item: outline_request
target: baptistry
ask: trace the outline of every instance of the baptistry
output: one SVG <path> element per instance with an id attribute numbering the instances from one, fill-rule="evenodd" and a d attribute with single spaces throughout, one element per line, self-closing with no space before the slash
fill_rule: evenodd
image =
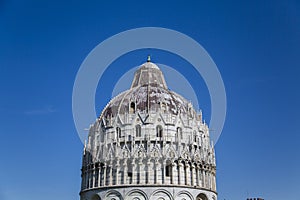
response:
<path id="1" fill-rule="evenodd" d="M 108 103 L 95 123 L 90 126 L 88 139 L 84 147 L 82 169 L 82 182 L 80 196 L 80 200 L 217 200 L 216 185 L 216 168 L 214 147 L 210 144 L 209 131 L 207 124 L 203 121 L 201 112 L 196 112 L 191 103 L 180 95 L 168 89 L 162 72 L 157 65 L 151 62 L 149 57 L 147 62 L 141 65 L 135 73 L 130 89 L 117 95 Z"/>

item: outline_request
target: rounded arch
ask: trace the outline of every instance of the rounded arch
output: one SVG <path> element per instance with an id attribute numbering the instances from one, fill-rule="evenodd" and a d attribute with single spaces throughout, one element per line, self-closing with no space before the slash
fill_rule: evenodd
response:
<path id="1" fill-rule="evenodd" d="M 164 174 L 165 176 L 170 178 L 169 180 L 169 184 L 170 182 L 172 185 L 173 181 L 173 164 L 174 162 L 169 158 L 168 158 L 165 163 L 165 168 L 164 172 L 165 172 Z M 173 152 L 169 152 L 169 156 L 171 157 L 175 157 L 176 156 L 172 154 L 174 154 Z"/>
<path id="2" fill-rule="evenodd" d="M 164 200 L 174 200 L 173 196 L 172 195 L 169 191 L 162 189 L 157 189 L 159 190 L 155 190 L 152 194 L 151 193 L 150 200 L 159 200 L 157 199 L 161 200 L 159 199 Z"/>
<path id="3" fill-rule="evenodd" d="M 141 125 L 137 124 L 135 127 L 136 137 L 141 137 Z"/>
<path id="4" fill-rule="evenodd" d="M 193 195 L 187 191 L 179 191 L 175 196 L 175 200 L 180 200 L 184 199 L 189 200 L 193 200 Z"/>
<path id="5" fill-rule="evenodd" d="M 201 193 L 197 195 L 196 200 L 208 200 L 208 197 L 203 193 Z"/>
<path id="6" fill-rule="evenodd" d="M 125 199 L 131 199 L 144 200 L 148 200 L 148 198 L 147 194 L 143 191 L 138 189 L 134 189 L 134 190 L 129 191 L 126 195 Z"/>
<path id="7" fill-rule="evenodd" d="M 129 111 L 130 114 L 135 114 L 136 110 L 136 106 L 135 102 L 131 102 L 130 104 Z"/>
<path id="8" fill-rule="evenodd" d="M 101 200 L 100 196 L 98 194 L 94 194 L 91 198 L 91 200 Z"/>
<path id="9" fill-rule="evenodd" d="M 104 199 L 107 200 L 123 200 L 123 199 L 122 195 L 117 191 L 115 190 L 111 190 L 107 192 Z"/>

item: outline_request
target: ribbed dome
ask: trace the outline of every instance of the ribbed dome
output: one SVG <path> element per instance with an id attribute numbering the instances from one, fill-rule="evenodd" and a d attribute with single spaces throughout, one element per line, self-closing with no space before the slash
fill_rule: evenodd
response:
<path id="1" fill-rule="evenodd" d="M 139 86 L 148 85 L 153 85 L 165 88 L 166 90 L 167 88 L 167 86 L 163 75 L 161 71 L 158 66 L 153 63 L 149 61 L 147 61 L 147 62 L 141 65 L 139 69 L 135 72 L 135 74 L 131 87 L 132 88 Z"/>
<path id="2" fill-rule="evenodd" d="M 172 91 L 168 90 L 163 74 L 159 67 L 153 63 L 148 61 L 140 66 L 138 70 L 135 73 L 131 88 L 112 99 L 103 111 L 100 117 L 114 117 L 119 114 L 123 114 L 133 112 L 145 113 L 154 112 L 161 110 L 165 113 L 176 114 L 180 113 L 184 114 L 191 113 L 195 113 L 192 107 L 191 103 L 178 94 Z"/>

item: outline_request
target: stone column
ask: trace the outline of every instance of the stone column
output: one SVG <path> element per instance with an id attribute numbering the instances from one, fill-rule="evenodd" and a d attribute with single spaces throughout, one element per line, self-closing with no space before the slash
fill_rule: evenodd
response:
<path id="1" fill-rule="evenodd" d="M 216 175 L 212 174 L 212 190 L 216 191 L 216 185 L 215 180 L 215 176 Z"/>
<path id="2" fill-rule="evenodd" d="M 201 187 L 204 187 L 205 189 L 205 174 L 203 169 L 201 169 L 201 181 L 202 179 L 201 183 Z"/>
<path id="3" fill-rule="evenodd" d="M 203 168 L 203 187 L 206 188 L 207 188 L 207 183 L 206 172 Z"/>
<path id="4" fill-rule="evenodd" d="M 211 189 L 212 189 L 211 180 L 211 174 L 209 170 L 208 173 L 208 188 Z"/>
<path id="5" fill-rule="evenodd" d="M 113 175 L 112 173 L 113 169 L 112 171 L 112 165 L 110 162 L 109 167 L 109 177 L 108 175 L 109 181 L 109 186 L 113 185 L 112 184 Z M 111 160 L 111 162 L 112 162 L 112 161 Z"/>
<path id="6" fill-rule="evenodd" d="M 119 159 L 117 159 L 116 164 L 114 167 L 116 168 L 115 173 L 116 173 L 115 176 L 115 185 L 118 185 L 119 183 L 119 165 L 120 167 L 119 163 Z"/>
<path id="7" fill-rule="evenodd" d="M 95 165 L 93 165 L 92 172 L 92 180 L 91 187 L 94 188 L 95 184 Z"/>
<path id="8" fill-rule="evenodd" d="M 157 184 L 159 183 L 158 176 L 158 167 L 159 163 L 157 159 L 155 160 L 154 169 L 154 173 L 155 171 L 154 176 L 155 176 L 154 179 L 154 183 Z"/>
<path id="9" fill-rule="evenodd" d="M 194 183 L 196 182 L 195 178 L 196 180 L 195 175 L 195 167 L 193 163 L 192 164 L 191 168 L 192 166 L 191 174 L 192 172 L 191 177 L 191 185 L 193 186 L 197 185 Z"/>
<path id="10" fill-rule="evenodd" d="M 147 159 L 147 164 L 146 168 L 147 166 L 146 171 L 146 182 L 147 184 L 151 184 L 153 182 L 151 180 L 153 179 L 149 177 L 151 176 L 152 177 L 151 163 L 150 159 Z"/>
<path id="11" fill-rule="evenodd" d="M 164 184 L 165 183 L 166 175 L 165 177 L 166 171 L 166 161 L 164 160 L 162 160 L 160 165 L 162 165 L 160 167 L 161 171 L 160 175 L 161 173 L 161 183 Z"/>
<path id="12" fill-rule="evenodd" d="M 197 182 L 197 186 L 201 186 L 201 174 L 200 167 L 197 163 L 196 168 L 196 172 Z"/>
<path id="13" fill-rule="evenodd" d="M 207 176 L 207 172 L 208 171 L 204 170 L 204 184 L 205 188 L 208 188 L 208 181 Z"/>
<path id="14" fill-rule="evenodd" d="M 170 177 L 170 184 L 174 184 L 175 173 L 175 169 L 176 165 L 174 162 L 175 161 L 172 161 L 171 166 L 170 174 L 171 172 Z"/>
<path id="15" fill-rule="evenodd" d="M 214 182 L 214 191 L 216 191 L 217 190 L 216 185 L 216 175 L 215 173 L 213 178 Z"/>
<path id="16" fill-rule="evenodd" d="M 102 166 L 101 168 L 101 163 L 99 163 L 98 177 L 98 187 L 102 186 L 101 185 L 101 178 L 102 180 L 101 176 Z"/>
<path id="17" fill-rule="evenodd" d="M 127 159 L 124 159 L 123 164 L 123 180 L 125 185 L 128 183 L 127 178 L 128 169 L 127 164 Z"/>
<path id="18" fill-rule="evenodd" d="M 145 174 L 145 167 L 144 169 L 145 166 L 142 161 L 144 159 L 142 158 L 139 159 L 139 165 L 138 163 L 139 167 L 139 183 L 141 184 L 145 184 L 145 177 L 146 179 Z"/>
<path id="19" fill-rule="evenodd" d="M 186 185 L 190 185 L 190 167 L 188 162 L 185 162 L 185 181 L 186 179 L 185 183 Z"/>
<path id="20" fill-rule="evenodd" d="M 106 186 L 106 163 L 104 163 L 103 170 L 103 186 Z"/>
<path id="21" fill-rule="evenodd" d="M 173 161 L 172 166 L 172 184 L 174 184 L 178 185 L 178 171 L 176 170 L 178 170 L 176 162 Z"/>
<path id="22" fill-rule="evenodd" d="M 180 159 L 178 162 L 178 185 L 180 185 L 184 183 L 184 179 L 183 178 L 184 176 L 183 165 Z"/>
<path id="23" fill-rule="evenodd" d="M 132 171 L 131 175 L 132 173 L 132 184 L 136 184 L 136 176 L 137 178 L 136 173 L 136 168 L 135 161 L 133 158 L 132 165 L 132 169 L 131 167 Z"/>

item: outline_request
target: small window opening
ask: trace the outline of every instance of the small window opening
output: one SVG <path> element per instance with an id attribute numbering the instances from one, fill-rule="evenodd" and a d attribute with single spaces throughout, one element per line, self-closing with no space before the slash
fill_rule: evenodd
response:
<path id="1" fill-rule="evenodd" d="M 121 128 L 119 127 L 117 127 L 116 130 L 117 135 L 120 139 L 122 137 L 121 130 Z"/>
<path id="2" fill-rule="evenodd" d="M 182 128 L 178 127 L 177 130 L 177 134 L 180 139 L 183 139 L 182 130 Z"/>
<path id="3" fill-rule="evenodd" d="M 162 126 L 158 125 L 156 128 L 156 133 L 157 137 L 161 137 L 159 138 L 163 137 L 163 131 Z"/>
<path id="4" fill-rule="evenodd" d="M 168 166 L 167 164 L 165 168 L 166 172 L 166 176 L 169 177 L 171 176 L 171 166 L 169 163 Z"/>
<path id="5" fill-rule="evenodd" d="M 136 125 L 135 130 L 136 128 L 136 137 L 141 137 L 141 126 L 140 125 Z"/>
<path id="6" fill-rule="evenodd" d="M 131 102 L 129 112 L 131 113 L 129 114 L 134 114 L 136 109 L 135 108 L 135 103 L 133 102 Z"/>

